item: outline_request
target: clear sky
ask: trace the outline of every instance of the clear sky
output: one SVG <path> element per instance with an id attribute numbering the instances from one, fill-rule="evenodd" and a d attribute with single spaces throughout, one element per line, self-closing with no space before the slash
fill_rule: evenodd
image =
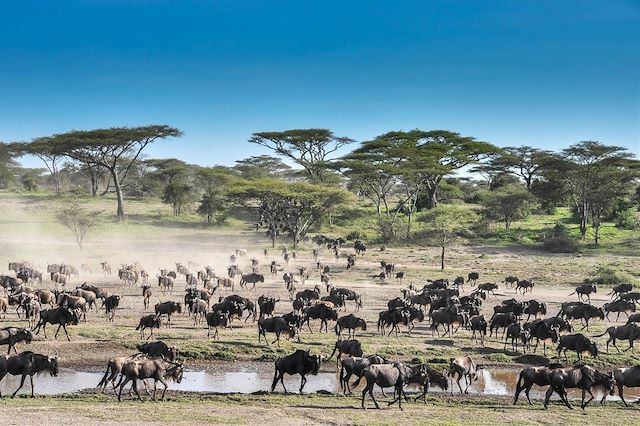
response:
<path id="1" fill-rule="evenodd" d="M 225 164 L 266 151 L 246 142 L 252 132 L 326 126 L 339 135 L 364 140 L 389 130 L 449 129 L 503 146 L 527 144 L 555 150 L 584 139 L 622 145 L 640 154 L 640 0 L 542 0 L 396 1 L 212 0 L 208 1 L 164 0 L 21 0 L 4 3 L 0 20 L 0 141 L 22 140 L 72 129 L 164 123 L 180 128 L 186 135 L 177 141 L 163 142 L 148 151 L 154 157 L 175 157 L 202 165 Z"/>

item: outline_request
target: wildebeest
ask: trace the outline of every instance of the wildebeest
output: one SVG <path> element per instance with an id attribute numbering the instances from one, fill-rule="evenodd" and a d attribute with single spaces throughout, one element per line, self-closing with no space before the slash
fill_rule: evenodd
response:
<path id="1" fill-rule="evenodd" d="M 17 343 L 22 342 L 29 344 L 33 341 L 33 335 L 31 330 L 25 328 L 7 327 L 0 330 L 0 345 L 8 345 L 7 354 L 10 354 L 12 348 L 17 354 L 15 346 Z"/>
<path id="2" fill-rule="evenodd" d="M 210 329 L 213 327 L 215 330 L 214 338 L 218 337 L 218 326 L 227 327 L 229 322 L 229 313 L 227 312 L 213 311 L 206 314 L 206 318 L 208 331 L 207 336 L 210 336 Z"/>
<path id="3" fill-rule="evenodd" d="M 570 335 L 560 336 L 559 343 L 557 350 L 558 358 L 559 360 L 561 352 L 563 352 L 566 360 L 568 360 L 567 355 L 567 350 L 577 351 L 576 352 L 578 356 L 578 361 L 582 361 L 582 354 L 587 352 L 594 358 L 598 356 L 598 352 L 596 344 L 591 341 L 585 336 L 582 334 L 574 334 Z"/>
<path id="4" fill-rule="evenodd" d="M 431 319 L 431 325 L 432 335 L 435 330 L 439 336 L 438 325 L 443 325 L 445 329 L 445 334 L 449 334 L 450 337 L 454 331 L 455 333 L 460 326 L 465 326 L 467 322 L 467 317 L 466 312 L 459 311 L 456 307 L 445 307 L 434 310 L 430 315 Z M 453 331 L 452 329 L 454 324 L 459 324 Z"/>
<path id="5" fill-rule="evenodd" d="M 142 294 L 143 298 L 144 310 L 147 310 L 149 306 L 150 302 L 150 299 L 152 295 L 151 285 L 143 285 L 142 288 Z"/>
<path id="6" fill-rule="evenodd" d="M 629 347 L 625 351 L 630 350 L 634 351 L 633 345 L 635 340 L 640 340 L 640 328 L 635 324 L 626 324 L 626 325 L 614 327 L 609 327 L 603 334 L 594 336 L 595 337 L 601 337 L 605 335 L 605 334 L 609 334 L 609 338 L 606 343 L 606 349 L 608 353 L 608 348 L 610 342 L 615 347 L 619 353 L 620 349 L 617 347 L 616 342 L 617 339 L 622 340 L 627 340 L 629 343 Z"/>
<path id="7" fill-rule="evenodd" d="M 523 295 L 527 292 L 532 292 L 533 288 L 535 284 L 534 282 L 527 280 L 521 280 L 517 282 L 516 287 L 516 293 L 520 291 Z"/>
<path id="8" fill-rule="evenodd" d="M 424 366 L 426 370 L 426 377 L 415 376 L 414 378 L 409 380 L 408 383 L 416 383 L 422 385 L 423 390 L 421 394 L 418 395 L 413 399 L 417 401 L 421 397 L 426 404 L 426 395 L 432 385 L 436 385 L 445 391 L 449 389 L 449 384 L 448 380 L 445 375 L 425 364 Z"/>
<path id="9" fill-rule="evenodd" d="M 166 302 L 162 302 L 155 305 L 155 312 L 156 316 L 161 317 L 164 315 L 167 315 L 167 327 L 171 327 L 170 323 L 171 321 L 170 319 L 172 314 L 176 312 L 181 314 L 182 310 L 182 305 L 180 302 L 168 301 Z"/>
<path id="10" fill-rule="evenodd" d="M 161 324 L 161 320 L 160 317 L 154 314 L 152 314 L 141 317 L 138 325 L 135 330 L 140 330 L 141 334 L 141 339 L 144 339 L 144 330 L 148 327 L 151 331 L 150 335 L 148 336 L 146 340 L 150 339 L 153 335 L 153 328 L 160 328 Z"/>
<path id="11" fill-rule="evenodd" d="M 355 309 L 356 313 L 362 306 L 362 301 L 361 296 L 354 291 L 346 288 L 332 288 L 330 294 L 335 294 L 340 296 L 343 301 L 353 301 L 355 304 Z"/>
<path id="12" fill-rule="evenodd" d="M 341 367 L 339 375 L 341 388 L 345 395 L 347 391 L 351 394 L 351 388 L 349 381 L 352 376 L 355 376 L 359 379 L 354 383 L 354 387 L 358 385 L 364 369 L 370 365 L 375 364 L 385 364 L 389 362 L 378 355 L 372 355 L 365 357 L 357 357 L 351 356 L 341 360 Z"/>
<path id="13" fill-rule="evenodd" d="M 35 291 L 39 301 L 42 305 L 48 304 L 50 307 L 54 307 L 56 300 L 54 293 L 49 290 L 45 289 L 39 289 Z"/>
<path id="14" fill-rule="evenodd" d="M 633 289 L 633 285 L 628 283 L 624 283 L 613 287 L 612 291 L 606 295 L 610 295 L 612 299 L 616 298 L 619 294 L 631 292 Z"/>
<path id="15" fill-rule="evenodd" d="M 295 299 L 299 299 L 308 301 L 317 300 L 320 298 L 320 288 L 316 286 L 313 290 L 307 289 L 297 292 L 295 296 Z"/>
<path id="16" fill-rule="evenodd" d="M 469 326 L 472 331 L 472 340 L 477 341 L 476 333 L 478 332 L 481 345 L 484 345 L 484 337 L 485 339 L 488 324 L 483 315 L 476 315 L 469 319 Z"/>
<path id="17" fill-rule="evenodd" d="M 111 382 L 114 391 L 116 391 L 116 380 L 120 374 L 125 363 L 145 356 L 141 354 L 136 354 L 129 356 L 123 356 L 111 358 L 107 363 L 107 367 L 104 375 L 96 387 L 98 388 L 102 387 L 102 393 L 104 393 L 106 389 L 107 383 Z M 145 387 L 147 382 L 142 382 L 145 383 Z"/>
<path id="18" fill-rule="evenodd" d="M 615 368 L 613 372 L 616 385 L 618 388 L 618 392 L 621 399 L 626 407 L 628 405 L 624 398 L 623 391 L 623 387 L 640 387 L 640 365 L 635 365 L 637 366 L 626 368 Z"/>
<path id="19" fill-rule="evenodd" d="M 356 330 L 359 329 L 366 331 L 367 328 L 365 320 L 361 318 L 359 318 L 352 314 L 344 316 L 337 319 L 334 330 L 340 339 L 344 328 L 350 332 L 348 334 L 349 338 L 355 338 Z"/>
<path id="20" fill-rule="evenodd" d="M 337 350 L 338 354 L 336 360 L 338 365 L 340 363 L 342 355 L 345 354 L 356 357 L 362 357 L 363 353 L 361 343 L 357 340 L 337 340 L 334 346 L 334 349 L 330 356 L 327 359 L 327 361 L 331 359 Z"/>
<path id="21" fill-rule="evenodd" d="M 31 391 L 31 397 L 34 398 L 34 389 L 33 376 L 39 373 L 47 372 L 54 377 L 58 375 L 58 361 L 57 357 L 51 357 L 29 351 L 26 351 L 13 356 L 0 356 L 0 383 L 7 373 L 16 376 L 21 375 L 21 381 L 19 386 L 12 395 L 13 398 L 23 386 L 27 375 L 30 379 Z"/>
<path id="22" fill-rule="evenodd" d="M 311 355 L 309 351 L 300 350 L 296 350 L 293 354 L 277 359 L 274 364 L 275 368 L 274 377 L 271 388 L 271 392 L 274 392 L 276 386 L 279 380 L 280 381 L 286 394 L 288 392 L 284 384 L 284 373 L 291 375 L 298 374 L 301 376 L 301 383 L 299 391 L 301 393 L 307 380 L 305 375 L 310 374 L 317 375 L 322 359 L 320 355 Z"/>
<path id="23" fill-rule="evenodd" d="M 496 296 L 494 291 L 498 289 L 498 285 L 494 283 L 485 283 L 478 285 L 478 291 L 486 293 L 490 293 Z"/>
<path id="24" fill-rule="evenodd" d="M 577 365 L 573 367 L 558 368 L 550 371 L 550 386 L 545 395 L 544 407 L 547 408 L 550 397 L 555 392 L 558 394 L 568 408 L 573 408 L 569 402 L 566 389 L 569 388 L 578 388 L 582 390 L 581 408 L 584 409 L 594 397 L 591 391 L 595 387 L 599 387 L 603 389 L 612 396 L 614 392 L 615 381 L 612 374 L 607 374 L 600 372 L 589 366 L 583 365 Z M 585 401 L 586 392 L 590 395 L 589 400 Z"/>
<path id="25" fill-rule="evenodd" d="M 627 324 L 638 323 L 640 323 L 640 314 L 633 314 L 628 317 Z"/>
<path id="26" fill-rule="evenodd" d="M 167 387 L 166 379 L 172 379 L 179 383 L 181 382 L 183 373 L 183 364 L 172 362 L 162 359 L 151 359 L 141 358 L 139 359 L 134 359 L 125 363 L 122 368 L 122 375 L 120 380 L 116 387 L 119 387 L 118 400 L 121 401 L 122 392 L 126 384 L 132 380 L 133 389 L 141 402 L 142 400 L 137 388 L 137 380 L 144 380 L 149 378 L 154 379 L 154 392 L 152 397 L 155 402 L 156 398 L 156 385 L 159 380 L 164 386 L 161 398 L 163 400 Z"/>
<path id="27" fill-rule="evenodd" d="M 169 276 L 157 276 L 158 280 L 158 286 L 161 287 L 161 292 L 162 290 L 163 294 L 167 292 L 171 294 L 174 284 L 174 278 Z"/>
<path id="28" fill-rule="evenodd" d="M 531 401 L 529 393 L 534 384 L 538 386 L 546 386 L 550 385 L 550 373 L 552 369 L 559 368 L 563 366 L 559 364 L 550 364 L 546 366 L 536 367 L 529 367 L 520 371 L 516 387 L 513 405 L 517 403 L 520 394 L 524 389 L 529 405 L 533 405 Z"/>
<path id="29" fill-rule="evenodd" d="M 566 318 L 570 321 L 574 319 L 581 319 L 584 323 L 582 329 L 588 329 L 590 319 L 593 318 L 605 319 L 605 315 L 602 308 L 598 308 L 592 305 L 579 302 L 566 302 L 561 304 L 561 309 L 557 316 Z"/>
<path id="30" fill-rule="evenodd" d="M 504 348 L 506 351 L 506 347 L 509 340 L 511 340 L 511 346 L 513 351 L 516 352 L 518 351 L 518 342 L 520 342 L 523 348 L 523 353 L 525 353 L 530 341 L 531 334 L 530 330 L 523 328 L 520 323 L 515 323 L 509 325 L 506 330 L 506 336 L 504 344 Z"/>
<path id="31" fill-rule="evenodd" d="M 85 282 L 79 288 L 93 292 L 97 298 L 102 299 L 106 298 L 107 296 L 107 291 L 104 289 L 95 286 L 89 285 Z"/>
<path id="32" fill-rule="evenodd" d="M 109 321 L 113 321 L 115 314 L 116 309 L 119 305 L 120 299 L 120 295 L 111 295 L 103 300 L 103 305 L 105 309 L 105 313 L 107 316 Z"/>
<path id="33" fill-rule="evenodd" d="M 196 325 L 204 320 L 208 310 L 207 302 L 197 297 L 191 304 L 191 312 L 194 318 L 194 325 Z"/>
<path id="34" fill-rule="evenodd" d="M 476 364 L 470 356 L 461 356 L 451 361 L 450 368 L 448 374 L 449 377 L 453 378 L 457 376 L 456 381 L 462 395 L 463 392 L 460 383 L 461 379 L 465 378 L 466 387 L 463 393 L 468 394 L 468 390 L 472 382 L 478 380 L 480 372 L 484 367 Z M 453 395 L 453 387 L 451 391 Z"/>
<path id="35" fill-rule="evenodd" d="M 262 295 L 258 298 L 259 316 L 259 320 L 267 316 L 273 316 L 275 309 L 275 304 L 281 299 L 276 299 L 272 297 L 267 297 Z"/>
<path id="36" fill-rule="evenodd" d="M 576 287 L 575 291 L 568 295 L 570 295 L 577 294 L 578 298 L 580 301 L 584 300 L 584 299 L 586 295 L 586 299 L 590 302 L 590 294 L 594 294 L 597 292 L 597 288 L 595 284 L 584 284 Z"/>
<path id="37" fill-rule="evenodd" d="M 557 325 L 553 325 L 543 320 L 536 320 L 530 323 L 524 323 L 523 328 L 529 331 L 530 339 L 536 339 L 536 343 L 534 347 L 534 354 L 541 340 L 543 343 L 543 354 L 546 358 L 546 345 L 547 341 L 555 343 L 560 339 L 560 327 Z"/>
<path id="38" fill-rule="evenodd" d="M 604 311 L 606 312 L 605 317 L 609 319 L 608 315 L 613 312 L 617 313 L 616 321 L 618 321 L 621 313 L 625 313 L 625 315 L 629 316 L 628 312 L 635 312 L 636 308 L 635 303 L 627 300 L 620 299 L 609 303 L 605 303 L 603 306 Z"/>
<path id="39" fill-rule="evenodd" d="M 165 359 L 169 361 L 174 361 L 178 354 L 177 348 L 168 346 L 165 342 L 161 341 L 155 341 L 157 342 L 152 342 L 140 344 L 136 345 L 136 349 L 141 352 L 153 358 L 160 357 Z"/>
<path id="40" fill-rule="evenodd" d="M 510 289 L 514 287 L 520 280 L 515 276 L 509 276 L 505 278 L 503 282 L 505 283 L 506 288 Z"/>
<path id="41" fill-rule="evenodd" d="M 70 296 L 74 296 L 83 298 L 86 301 L 87 309 L 91 309 L 93 306 L 97 311 L 98 309 L 96 302 L 97 298 L 94 292 L 80 288 L 78 288 L 68 293 Z"/>
<path id="42" fill-rule="evenodd" d="M 283 333 L 287 333 L 289 338 L 295 337 L 296 333 L 295 325 L 287 322 L 283 317 L 277 316 L 258 320 L 258 331 L 259 343 L 262 335 L 268 345 L 269 343 L 266 336 L 266 332 L 272 332 L 276 334 L 276 339 L 271 343 L 277 343 L 280 347 L 280 335 Z"/>
<path id="43" fill-rule="evenodd" d="M 507 313 L 498 313 L 493 315 L 490 322 L 490 338 L 492 335 L 495 328 L 496 337 L 499 329 L 503 327 L 503 338 L 505 333 L 508 326 L 517 322 L 517 316 L 511 312 Z"/>
<path id="44" fill-rule="evenodd" d="M 375 385 L 382 387 L 394 387 L 396 399 L 387 405 L 390 405 L 398 401 L 400 410 L 402 410 L 401 403 L 402 397 L 406 398 L 403 388 L 409 382 L 421 381 L 426 379 L 426 366 L 422 364 L 417 366 L 410 366 L 400 363 L 395 363 L 391 364 L 373 364 L 365 368 L 363 372 L 363 376 L 366 380 L 366 385 L 362 393 L 362 398 L 361 407 L 365 408 L 364 403 L 365 397 L 368 392 L 376 407 L 380 408 L 373 395 L 373 389 Z"/>
<path id="45" fill-rule="evenodd" d="M 253 273 L 249 273 L 251 274 L 246 274 L 242 275 L 240 282 L 241 287 L 246 287 L 248 283 L 249 284 L 253 284 L 251 289 L 255 289 L 256 283 L 260 282 L 264 283 L 264 275 Z"/>
<path id="46" fill-rule="evenodd" d="M 531 315 L 534 315 L 534 318 L 537 319 L 538 315 L 543 315 L 543 316 L 547 314 L 547 308 L 546 303 L 537 301 L 532 299 L 527 302 L 525 307 L 523 313 L 528 315 L 526 321 L 529 321 Z"/>
<path id="47" fill-rule="evenodd" d="M 396 308 L 392 308 L 386 311 L 379 312 L 379 318 L 377 324 L 378 331 L 381 331 L 383 336 L 385 333 L 385 328 L 390 325 L 391 329 L 388 335 L 395 331 L 397 338 L 399 330 L 399 324 L 404 324 L 409 328 L 409 311 L 402 306 Z"/>
<path id="48" fill-rule="evenodd" d="M 303 323 L 306 322 L 308 326 L 310 332 L 312 331 L 310 325 L 310 319 L 318 319 L 321 321 L 319 333 L 320 331 L 321 333 L 324 325 L 325 332 L 328 332 L 328 320 L 337 321 L 338 317 L 338 314 L 336 310 L 324 304 L 320 303 L 313 306 L 308 307 L 303 309 Z"/>
<path id="49" fill-rule="evenodd" d="M 56 338 L 61 327 L 62 327 L 68 340 L 70 340 L 66 327 L 67 324 L 78 325 L 79 321 L 79 317 L 75 310 L 62 306 L 53 309 L 43 310 L 40 313 L 40 320 L 34 329 L 36 335 L 39 333 L 41 326 L 46 339 L 46 326 L 48 323 L 53 325 L 58 324 L 58 327 L 54 336 Z"/>
<path id="50" fill-rule="evenodd" d="M 472 287 L 474 287 L 475 286 L 480 275 L 478 272 L 472 272 L 468 274 L 468 276 L 467 283 L 472 282 Z"/>

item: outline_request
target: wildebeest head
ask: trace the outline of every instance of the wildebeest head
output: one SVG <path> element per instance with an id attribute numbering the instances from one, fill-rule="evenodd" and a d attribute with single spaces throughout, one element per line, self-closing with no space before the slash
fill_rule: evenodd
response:
<path id="1" fill-rule="evenodd" d="M 367 330 L 367 326 L 365 320 L 360 318 L 358 318 L 356 322 L 356 328 L 359 327 L 364 331 L 366 331 Z"/>
<path id="2" fill-rule="evenodd" d="M 311 369 L 310 373 L 314 375 L 317 375 L 319 371 L 320 366 L 322 362 L 322 356 L 318 355 L 310 355 L 310 351 L 306 351 L 306 355 L 307 363 L 311 364 Z"/>
<path id="3" fill-rule="evenodd" d="M 589 342 L 589 346 L 584 350 L 589 353 L 592 357 L 597 358 L 598 356 L 598 352 L 597 345 L 593 342 Z"/>
<path id="4" fill-rule="evenodd" d="M 449 387 L 449 383 L 445 375 L 434 369 L 427 367 L 427 373 L 429 382 L 431 385 L 435 385 L 446 391 Z"/>
<path id="5" fill-rule="evenodd" d="M 183 365 L 183 363 L 172 363 L 172 364 L 166 371 L 166 377 L 175 380 L 176 383 L 181 383 L 181 382 L 183 375 L 184 370 Z"/>

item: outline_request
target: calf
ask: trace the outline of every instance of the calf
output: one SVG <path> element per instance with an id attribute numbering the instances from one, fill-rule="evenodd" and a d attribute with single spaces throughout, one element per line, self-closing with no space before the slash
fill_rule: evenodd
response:
<path id="1" fill-rule="evenodd" d="M 109 321 L 112 322 L 114 318 L 116 309 L 118 307 L 120 300 L 120 295 L 111 295 L 103 300 L 103 306 L 105 309 L 105 313 Z"/>
<path id="2" fill-rule="evenodd" d="M 169 347 L 165 342 L 161 341 L 154 342 L 136 345 L 136 349 L 141 352 L 152 358 L 160 357 L 165 359 L 169 361 L 174 361 L 177 356 L 177 348 L 173 347 Z"/>

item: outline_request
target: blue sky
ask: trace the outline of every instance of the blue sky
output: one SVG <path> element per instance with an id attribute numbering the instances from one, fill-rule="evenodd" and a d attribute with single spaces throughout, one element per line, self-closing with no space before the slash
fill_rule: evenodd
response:
<path id="1" fill-rule="evenodd" d="M 584 139 L 622 145 L 640 154 L 640 1 L 539 1 L 427 1 L 259 1 L 226 0 L 196 1 L 131 0 L 39 1 L 23 0 L 5 3 L 0 18 L 0 141 L 24 140 L 61 131 L 109 126 L 166 123 L 184 130 L 185 137 L 153 146 L 148 152 L 153 157 L 175 157 L 202 165 L 225 164 L 266 151 L 246 142 L 251 132 L 325 126 L 339 135 L 364 140 L 392 129 L 450 129 L 504 146 L 526 144 L 555 150 Z"/>

